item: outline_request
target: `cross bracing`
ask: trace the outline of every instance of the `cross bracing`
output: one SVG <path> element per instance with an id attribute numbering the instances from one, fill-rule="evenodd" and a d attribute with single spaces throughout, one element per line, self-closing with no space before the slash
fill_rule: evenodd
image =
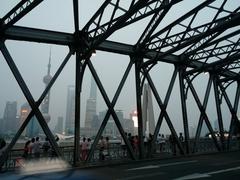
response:
<path id="1" fill-rule="evenodd" d="M 235 123 L 238 119 L 237 115 L 239 99 L 239 70 L 240 6 L 233 0 L 209 0 L 193 2 L 186 0 L 134 0 L 130 1 L 118 0 L 105 0 L 84 26 L 80 26 L 81 18 L 81 12 L 79 8 L 81 1 L 73 0 L 72 5 L 72 10 L 74 26 L 74 32 L 65 32 L 21 26 L 20 20 L 33 11 L 37 11 L 43 0 L 21 0 L 0 19 L 0 49 L 10 69 L 32 109 L 30 113 L 7 148 L 6 153 L 11 150 L 32 116 L 36 116 L 45 133 L 59 156 L 61 155 L 53 136 L 39 109 L 41 103 L 53 84 L 72 55 L 76 54 L 75 101 L 75 145 L 74 163 L 76 164 L 79 160 L 80 110 L 80 99 L 82 82 L 86 67 L 88 67 L 95 80 L 108 109 L 107 113 L 98 131 L 86 161 L 90 161 L 99 139 L 107 123 L 110 115 L 112 116 L 121 135 L 127 145 L 128 150 L 132 159 L 138 158 L 134 153 L 129 141 L 126 136 L 114 108 L 121 92 L 126 79 L 129 75 L 130 69 L 135 68 L 136 102 L 138 113 L 138 134 L 140 141 L 139 158 L 144 158 L 143 147 L 142 116 L 141 112 L 142 108 L 141 101 L 143 83 L 147 81 L 150 85 L 160 110 L 154 135 L 154 142 L 165 119 L 172 134 L 177 140 L 178 147 L 183 154 L 188 154 L 195 152 L 203 123 L 205 122 L 216 147 L 220 151 L 227 149 L 232 136 Z M 5 43 L 9 40 L 28 42 L 35 42 L 59 45 L 69 47 L 69 52 L 49 84 L 38 100 L 34 100 Z M 110 99 L 91 61 L 91 53 L 96 50 L 129 56 L 130 61 L 112 101 Z M 167 108 L 172 91 L 177 74 L 179 78 L 179 91 L 181 99 L 181 110 L 186 146 L 182 146 L 177 137 L 177 133 L 174 127 L 174 123 L 171 119 Z M 152 69 L 156 68 L 160 62 L 171 64 L 174 68 L 165 98 L 162 100 L 151 76 Z M 200 115 L 194 141 L 194 148 L 190 148 L 188 105 L 186 100 L 190 93 L 197 105 Z M 129 43 L 114 41 L 111 37 L 119 31 L 129 26 L 134 27 L 134 23 L 144 22 L 142 28 L 133 30 L 140 34 L 136 41 Z M 220 142 L 216 137 L 206 109 L 212 89 L 215 103 L 220 134 Z M 224 98 L 231 114 L 228 140 L 224 139 L 224 133 L 221 102 Z M 208 82 L 203 100 L 200 99 L 194 83 L 195 78 L 207 72 L 208 74 Z M 226 91 L 233 84 L 237 84 L 236 92 L 233 104 L 230 100 Z M 182 14 L 171 19 L 171 15 L 178 9 Z M 189 3 L 194 3 L 190 8 L 183 8 Z M 2 156 L 1 162 L 5 161 L 6 156 Z"/>

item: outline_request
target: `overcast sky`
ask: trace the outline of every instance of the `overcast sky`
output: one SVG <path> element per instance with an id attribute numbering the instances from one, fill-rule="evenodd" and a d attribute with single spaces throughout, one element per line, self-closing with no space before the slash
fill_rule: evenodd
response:
<path id="1" fill-rule="evenodd" d="M 46 75 L 49 56 L 50 46 L 52 51 L 52 60 L 51 75 L 55 75 L 54 74 L 68 52 L 68 47 L 36 43 L 12 41 L 7 40 L 6 43 L 8 49 L 35 99 L 38 99 L 45 87 L 42 78 Z M 16 25 L 73 33 L 74 27 L 72 1 L 68 0 L 46 0 L 19 21 Z M 114 95 L 118 85 L 129 62 L 129 57 L 111 53 L 97 51 L 97 55 L 91 59 L 98 74 L 111 101 Z M 72 56 L 59 78 L 51 89 L 50 106 L 51 121 L 49 126 L 54 127 L 58 116 L 63 116 L 65 120 L 66 109 L 67 89 L 67 85 L 74 85 L 75 73 L 75 56 Z M 7 101 L 17 101 L 19 109 L 26 100 L 21 91 L 7 65 L 1 53 L 0 54 L 0 119 L 3 115 L 4 108 Z M 130 112 L 136 108 L 134 67 L 133 68 L 114 109 L 122 109 L 126 118 L 128 118 Z M 174 69 L 173 65 L 162 63 L 158 63 L 151 72 L 152 77 L 162 99 L 165 95 Z M 146 26 L 149 19 L 148 17 L 142 21 L 138 22 L 115 33 L 108 39 L 110 40 L 132 44 L 135 44 Z M 179 91 L 178 84 L 178 77 L 167 109 L 170 117 L 177 131 L 182 131 L 182 117 Z M 80 29 L 84 26 L 102 3 L 102 0 L 79 0 L 80 18 Z M 201 1 L 184 0 L 173 8 L 168 14 L 158 29 L 162 28 L 185 13 Z M 91 76 L 87 68 L 84 78 L 82 94 L 81 123 L 83 126 L 85 120 L 86 100 L 89 96 L 90 82 Z M 189 125 L 196 125 L 200 114 L 195 102 L 190 94 L 187 100 L 188 105 Z M 194 82 L 197 91 L 202 99 L 205 92 L 208 75 L 200 75 Z M 0 17 L 2 17 L 18 2 L 14 0 L 1 0 L 0 5 Z M 207 110 L 209 116 L 212 121 L 216 120 L 216 111 L 214 98 L 210 98 L 210 101 Z M 98 91 L 97 108 L 98 112 L 106 109 L 106 104 Z M 225 124 L 227 130 L 231 114 L 223 101 L 223 117 L 226 119 Z M 239 6 L 239 1 L 234 0 L 230 0 L 228 6 L 230 10 L 235 7 Z M 153 97 L 154 103 L 155 117 L 156 121 L 160 111 Z M 235 84 L 229 91 L 230 98 L 233 102 L 235 91 Z M 209 17 L 204 10 L 202 18 L 197 19 L 199 23 Z M 129 2 L 121 0 L 121 6 L 127 6 Z M 103 18 L 109 19 L 111 15 L 106 12 Z M 223 1 L 217 0 L 216 6 Z M 162 131 L 168 132 L 167 128 Z"/>

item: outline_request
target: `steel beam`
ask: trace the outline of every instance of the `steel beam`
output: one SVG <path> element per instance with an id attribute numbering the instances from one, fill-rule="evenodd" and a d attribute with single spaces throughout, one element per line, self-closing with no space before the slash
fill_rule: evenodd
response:
<path id="1" fill-rule="evenodd" d="M 74 22 L 75 32 L 78 32 L 79 30 L 79 11 L 78 4 L 78 0 L 73 0 L 73 4 L 74 18 Z"/>
<path id="2" fill-rule="evenodd" d="M 187 97 L 185 96 L 187 96 L 185 92 L 184 77 L 185 69 L 186 71 L 185 67 L 179 66 L 181 67 L 178 67 L 179 80 L 179 84 L 181 100 L 182 111 L 183 123 L 185 138 L 185 144 L 186 152 L 188 155 L 190 151 L 189 138 L 190 140 L 189 135 L 188 118 L 187 113 L 187 108 L 186 101 Z"/>
<path id="3" fill-rule="evenodd" d="M 80 103 L 81 94 L 81 90 L 82 80 L 81 76 L 83 76 L 82 67 L 82 60 L 79 51 L 76 51 L 76 55 L 75 76 L 75 118 L 74 129 L 75 127 L 74 134 L 74 158 L 73 162 L 76 167 L 78 163 L 80 155 L 80 107 L 81 101 Z"/>
<path id="4" fill-rule="evenodd" d="M 136 93 L 136 102 L 137 110 L 138 124 L 138 128 L 139 146 L 139 158 L 142 159 L 144 158 L 144 151 L 143 136 L 147 136 L 144 134 L 143 133 L 143 125 L 142 108 L 142 100 L 141 102 L 142 96 L 141 98 L 142 94 L 141 83 L 142 85 L 141 78 L 141 69 L 140 64 L 141 66 L 141 61 L 143 61 L 143 58 L 136 57 L 132 57 L 132 60 L 135 61 L 135 75 Z"/>
<path id="5" fill-rule="evenodd" d="M 72 54 L 71 50 L 67 55 L 53 77 L 45 89 L 36 103 L 36 106 L 39 107 L 42 102 L 47 94 L 51 88 L 62 71 L 66 64 L 70 58 Z M 7 147 L 5 151 L 7 153 L 9 153 L 10 152 L 17 141 L 28 124 L 31 119 L 34 115 L 34 111 L 32 109 L 23 123 L 20 127 L 16 134 L 12 140 Z M 2 159 L 0 159 L 0 164 L 4 163 L 6 161 L 7 157 L 8 156 L 2 156 Z"/>
<path id="6" fill-rule="evenodd" d="M 30 92 L 20 73 L 12 58 L 7 49 L 4 43 L 5 42 L 0 42 L 0 48 L 3 55 L 9 67 L 13 74 L 23 93 L 36 116 L 38 120 L 38 121 L 46 135 L 49 139 L 54 151 L 56 152 L 57 156 L 61 157 L 61 154 L 58 148 L 58 146 L 55 140 L 53 135 L 50 130 L 43 116 L 38 107 L 36 102 L 35 102 L 33 97 Z"/>
<path id="7" fill-rule="evenodd" d="M 88 155 L 86 162 L 89 162 L 93 154 L 99 140 L 101 135 L 102 135 L 103 131 L 104 130 L 106 126 L 108 121 L 111 114 L 111 111 L 108 109 L 106 114 L 98 131 L 93 143 L 91 147 L 91 149 Z M 134 62 L 130 61 L 121 81 L 115 94 L 111 103 L 111 107 L 114 108 L 115 105 L 123 87 L 127 78 L 132 67 L 133 63 Z M 127 138 L 125 134 L 125 132 L 122 137 L 124 141 L 127 146 L 128 151 L 130 155 L 131 155 L 133 159 L 137 159 L 136 158 L 134 155 L 133 150 L 130 143 Z"/>
<path id="8" fill-rule="evenodd" d="M 0 27 L 0 31 L 2 31 L 6 29 L 11 26 L 18 21 L 24 16 L 41 3 L 44 0 L 22 0 L 11 10 L 0 20 L 1 22 L 2 20 L 2 26 L 1 26 Z M 0 25 L 1 25 L 1 23 L 0 21 Z"/>
<path id="9" fill-rule="evenodd" d="M 196 133 L 194 145 L 193 152 L 195 152 L 196 148 L 197 141 L 198 141 L 200 136 L 200 132 L 202 127 L 203 120 L 204 120 L 208 128 L 210 133 L 211 133 L 213 140 L 217 149 L 220 151 L 220 148 L 216 137 L 210 122 L 209 121 L 208 117 L 206 113 L 207 102 L 208 102 L 210 92 L 211 88 L 212 81 L 212 77 L 210 75 L 209 79 L 205 95 L 204 99 L 203 104 L 201 102 L 194 87 L 193 87 L 192 83 L 188 77 L 186 77 L 186 79 L 188 83 L 190 89 L 196 102 L 201 114 L 200 115 L 199 121 Z"/>
<path id="10" fill-rule="evenodd" d="M 115 94 L 112 104 L 110 101 L 105 90 L 90 60 L 88 58 L 87 63 L 87 64 L 99 89 L 106 104 L 108 108 L 108 110 L 112 116 L 119 131 L 127 146 L 127 148 L 129 152 L 132 159 L 136 159 L 135 154 L 134 156 L 133 150 L 130 143 L 125 135 L 124 129 L 122 127 L 118 117 L 113 107 L 115 104 L 122 88 L 123 84 L 127 77 L 128 71 L 130 71 L 129 66 L 128 68 L 121 82 L 116 94 Z M 101 128 L 98 133 L 97 135 L 98 135 L 95 139 L 93 146 L 87 158 L 87 161 L 89 161 L 92 154 L 96 145 L 97 144 L 101 134 L 102 133 L 104 128 L 106 125 L 108 119 L 107 118 L 108 115 L 105 116 L 105 121 L 102 123 Z M 130 66 L 132 65 L 128 65 Z"/>
<path id="11" fill-rule="evenodd" d="M 219 94 L 218 83 L 217 84 L 218 79 L 217 75 L 214 74 L 213 76 L 212 74 L 213 78 L 214 91 L 215 97 L 216 108 L 217 110 L 218 122 L 220 133 L 220 138 L 223 152 L 225 149 L 225 144 L 224 129 L 223 124 L 222 113 L 220 103 L 220 98 Z"/>
<path id="12" fill-rule="evenodd" d="M 162 101 L 149 74 L 145 70 L 145 75 L 152 90 L 153 94 L 154 95 L 161 110 L 155 129 L 152 143 L 155 143 L 159 131 L 164 117 L 173 137 L 176 139 L 177 145 L 179 149 L 182 154 L 185 154 L 183 147 L 180 141 L 169 116 L 166 110 L 169 100 L 171 93 L 173 89 L 174 83 L 176 79 L 177 74 L 177 70 L 175 67 L 175 69 L 172 76 L 167 92 L 164 102 L 164 104 Z M 154 148 L 153 144 L 152 145 Z M 153 154 L 153 151 L 152 152 Z"/>

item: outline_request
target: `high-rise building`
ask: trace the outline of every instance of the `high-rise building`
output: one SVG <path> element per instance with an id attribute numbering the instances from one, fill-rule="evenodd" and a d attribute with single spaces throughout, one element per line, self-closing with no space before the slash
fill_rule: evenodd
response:
<path id="1" fill-rule="evenodd" d="M 74 124 L 75 116 L 75 86 L 68 86 L 67 93 L 67 102 L 66 113 L 65 128 L 65 132 L 67 135 L 70 134 L 74 134 L 74 126 L 75 122 Z"/>
<path id="2" fill-rule="evenodd" d="M 63 133 L 63 117 L 61 116 L 59 117 L 58 118 L 57 123 L 55 127 L 55 132 L 57 133 L 61 133 L 59 134 Z"/>
<path id="3" fill-rule="evenodd" d="M 31 138 L 34 137 L 39 136 L 40 128 L 40 126 L 36 117 L 34 116 L 33 116 L 28 124 L 22 134 L 23 136 L 27 136 Z M 31 108 L 28 103 L 24 103 L 21 107 L 20 112 L 20 117 L 19 117 L 21 125 L 24 121 L 25 121 L 31 110 Z"/>
<path id="4" fill-rule="evenodd" d="M 106 126 L 103 133 L 104 136 L 115 137 L 119 137 L 120 135 L 120 133 L 112 116 L 110 116 Z M 123 117 L 123 113 L 122 110 L 117 110 L 115 111 L 122 126 L 125 131 L 125 125 L 126 125 Z M 99 113 L 99 122 L 102 122 L 107 112 L 107 110 L 100 112 Z"/>
<path id="5" fill-rule="evenodd" d="M 20 111 L 20 122 L 21 126 L 26 119 L 31 110 L 30 105 L 29 107 L 28 103 L 26 103 L 22 105 Z M 25 129 L 22 134 L 22 135 L 26 136 L 26 127 Z"/>
<path id="6" fill-rule="evenodd" d="M 6 104 L 3 117 L 3 125 L 2 125 L 3 127 L 2 132 L 3 130 L 3 134 L 15 133 L 18 127 L 19 123 L 16 118 L 17 114 L 17 102 L 15 101 L 11 102 L 9 100 Z"/>
<path id="7" fill-rule="evenodd" d="M 51 118 L 49 114 L 49 110 L 50 98 L 50 90 L 49 90 L 43 101 L 41 105 L 41 112 L 43 113 L 43 117 L 44 116 L 47 123 L 49 122 Z M 50 76 L 51 62 L 51 50 L 50 48 L 49 60 L 47 74 L 48 75 L 44 76 L 43 81 L 45 85 L 46 88 L 50 82 L 52 78 L 51 74 Z"/>
<path id="8" fill-rule="evenodd" d="M 91 125 L 92 125 L 92 121 L 94 121 L 94 117 L 96 116 L 96 106 L 97 90 L 97 86 L 92 76 L 91 81 L 90 95 L 89 99 L 87 99 L 86 109 L 85 122 L 85 128 L 92 128 Z"/>
<path id="9" fill-rule="evenodd" d="M 148 83 L 144 84 L 143 95 L 143 104 L 142 109 L 143 127 L 143 133 L 144 135 L 148 135 L 149 133 L 154 134 L 155 127 L 155 123 L 153 107 L 152 96 L 151 88 L 150 87 Z"/>

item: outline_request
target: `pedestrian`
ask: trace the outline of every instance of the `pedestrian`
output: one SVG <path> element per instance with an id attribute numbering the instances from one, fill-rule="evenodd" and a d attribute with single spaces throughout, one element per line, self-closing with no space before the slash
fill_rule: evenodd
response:
<path id="1" fill-rule="evenodd" d="M 161 141 L 161 134 L 158 134 L 156 142 L 157 146 L 158 148 L 159 146 L 159 152 L 162 152 Z"/>
<path id="2" fill-rule="evenodd" d="M 110 156 L 110 146 L 109 137 L 108 136 L 104 139 L 106 139 L 105 144 L 105 150 L 104 155 L 108 157 Z"/>
<path id="3" fill-rule="evenodd" d="M 170 146 L 173 154 L 175 157 L 176 153 L 176 138 L 172 133 L 169 137 Z"/>
<path id="4" fill-rule="evenodd" d="M 84 162 L 86 160 L 87 154 L 87 150 L 88 142 L 87 142 L 85 137 L 83 137 L 83 140 L 80 145 L 81 149 L 81 158 Z"/>
<path id="5" fill-rule="evenodd" d="M 57 155 L 57 154 L 51 145 L 51 155 L 52 157 L 56 157 Z M 57 136 L 55 136 L 55 141 L 58 147 L 59 147 L 59 137 Z"/>
<path id="6" fill-rule="evenodd" d="M 49 139 L 46 137 L 44 142 L 42 146 L 43 151 L 43 155 L 44 157 L 48 157 L 49 153 L 50 146 Z"/>
<path id="7" fill-rule="evenodd" d="M 166 140 L 164 136 L 164 134 L 161 135 L 160 144 L 160 150 L 161 152 L 165 151 Z"/>
<path id="8" fill-rule="evenodd" d="M 32 138 L 29 146 L 30 148 L 30 157 L 33 158 L 34 157 L 35 149 L 35 138 Z"/>
<path id="9" fill-rule="evenodd" d="M 105 141 L 103 137 L 104 136 L 101 136 L 99 142 L 99 160 L 101 160 L 101 161 L 105 159 L 104 153 L 105 145 Z"/>
<path id="10" fill-rule="evenodd" d="M 41 143 L 38 136 L 37 138 L 36 136 L 36 140 L 33 149 L 34 147 L 34 157 L 36 158 L 40 158 L 41 148 Z"/>
<path id="11" fill-rule="evenodd" d="M 91 138 L 88 138 L 87 141 L 87 156 L 89 154 L 91 147 L 92 143 L 91 145 Z"/>
<path id="12" fill-rule="evenodd" d="M 27 141 L 26 142 L 24 146 L 24 151 L 22 156 L 24 159 L 28 159 L 29 158 L 30 150 L 30 145 L 31 141 L 29 140 Z"/>
<path id="13" fill-rule="evenodd" d="M 152 156 L 151 155 L 152 147 L 153 135 L 150 133 L 149 132 L 148 143 L 147 141 L 148 147 L 148 157 Z"/>
<path id="14" fill-rule="evenodd" d="M 126 149 L 126 144 L 123 138 L 121 138 L 121 146 L 123 153 L 123 157 L 126 157 L 127 156 Z M 125 131 L 125 135 L 127 138 L 127 134 Z"/>
<path id="15" fill-rule="evenodd" d="M 138 135 L 135 135 L 133 138 L 133 149 L 136 155 L 138 154 L 139 144 L 139 140 Z"/>

